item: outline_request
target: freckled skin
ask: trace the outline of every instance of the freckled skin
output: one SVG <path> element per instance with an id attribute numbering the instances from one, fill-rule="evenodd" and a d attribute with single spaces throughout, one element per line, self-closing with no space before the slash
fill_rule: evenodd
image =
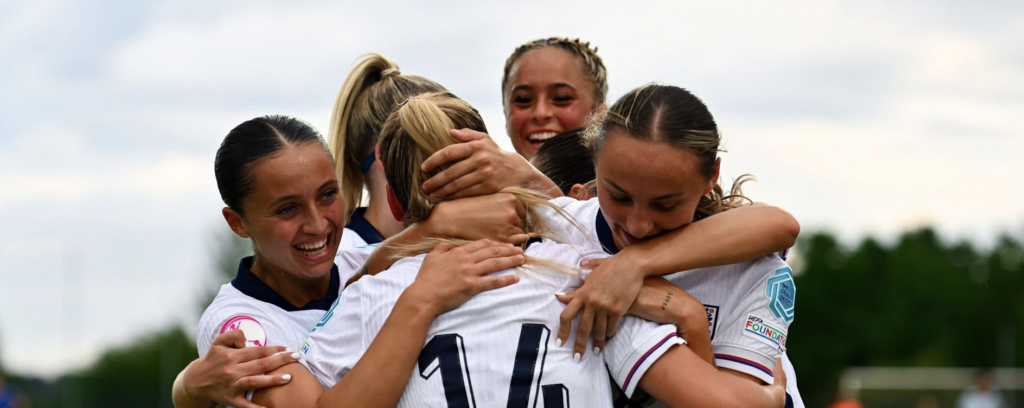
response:
<path id="1" fill-rule="evenodd" d="M 524 53 L 511 68 L 504 102 L 507 132 L 516 151 L 529 160 L 543 143 L 531 143 L 527 137 L 534 132 L 545 131 L 559 133 L 587 125 L 586 119 L 599 103 L 594 98 L 594 85 L 585 74 L 582 60 L 567 51 L 552 47 L 545 47 Z"/>
<path id="2" fill-rule="evenodd" d="M 252 271 L 291 302 L 294 296 L 320 298 L 327 294 L 295 295 L 296 287 L 306 288 L 297 291 L 323 292 L 329 287 L 330 273 L 341 237 L 344 220 L 344 200 L 340 193 L 334 165 L 325 149 L 317 143 L 306 143 L 301 145 L 285 147 L 275 155 L 257 161 L 253 168 L 254 190 L 242 203 L 244 214 L 242 222 L 258 247 L 258 255 Z M 294 245 L 319 242 L 328 236 L 327 247 L 323 254 L 311 257 L 300 252 Z M 278 200 L 289 196 L 293 197 L 283 201 Z"/>
<path id="3" fill-rule="evenodd" d="M 602 212 L 611 229 L 616 246 L 621 249 L 645 239 L 685 226 L 692 222 L 699 199 L 713 187 L 715 180 L 707 180 L 699 173 L 699 161 L 696 155 L 688 151 L 660 142 L 642 141 L 614 130 L 608 132 L 602 149 L 596 159 L 596 172 L 598 187 L 598 196 Z"/>

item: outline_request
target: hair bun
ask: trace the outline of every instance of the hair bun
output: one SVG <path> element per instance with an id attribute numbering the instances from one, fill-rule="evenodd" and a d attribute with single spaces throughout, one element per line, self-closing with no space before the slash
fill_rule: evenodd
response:
<path id="1" fill-rule="evenodd" d="M 382 78 L 386 78 L 392 76 L 400 75 L 401 73 L 399 69 L 397 68 L 389 68 L 382 71 L 381 72 L 381 76 Z"/>

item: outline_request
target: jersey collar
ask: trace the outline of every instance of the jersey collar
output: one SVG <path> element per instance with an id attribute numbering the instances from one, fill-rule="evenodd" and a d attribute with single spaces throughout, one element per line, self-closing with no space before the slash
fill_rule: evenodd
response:
<path id="1" fill-rule="evenodd" d="M 231 282 L 232 286 L 244 294 L 258 300 L 275 305 L 284 310 L 290 312 L 306 310 L 322 310 L 327 311 L 335 301 L 339 294 L 340 279 L 337 265 L 332 265 L 330 281 L 327 297 L 323 299 L 313 300 L 300 308 L 295 307 L 250 271 L 255 258 L 249 256 L 241 259 L 236 277 Z"/>
<path id="2" fill-rule="evenodd" d="M 605 251 L 606 252 L 612 255 L 618 254 L 619 250 L 614 241 L 610 227 L 604 217 L 602 212 L 599 208 L 596 217 L 596 230 L 600 243 Z"/>
<path id="3" fill-rule="evenodd" d="M 366 207 L 361 207 L 356 209 L 350 218 L 347 228 L 353 231 L 362 238 L 365 243 L 369 245 L 378 244 L 384 240 L 384 238 L 380 232 L 365 218 Z"/>

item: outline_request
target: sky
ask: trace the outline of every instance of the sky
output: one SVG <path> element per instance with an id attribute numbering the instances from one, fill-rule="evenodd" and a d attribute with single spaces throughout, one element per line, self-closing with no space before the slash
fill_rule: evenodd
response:
<path id="1" fill-rule="evenodd" d="M 13 372 L 50 377 L 86 366 L 105 348 L 129 343 L 135 336 L 179 323 L 194 329 L 200 299 L 217 287 L 212 262 L 226 231 L 212 169 L 214 153 L 227 130 L 252 117 L 275 113 L 299 116 L 325 132 L 335 95 L 357 56 L 378 51 L 399 63 L 403 72 L 436 80 L 480 110 L 495 140 L 508 150 L 499 83 L 505 59 L 522 42 L 550 36 L 579 37 L 596 45 L 609 71 L 609 103 L 636 86 L 652 81 L 687 87 L 707 102 L 725 137 L 722 174 L 726 182 L 747 172 L 759 178 L 744 190 L 756 200 L 784 207 L 797 217 L 805 231 L 830 231 L 851 245 L 867 235 L 890 240 L 902 231 L 932 224 L 949 241 L 969 240 L 984 247 L 1001 234 L 1024 236 L 1024 165 L 1019 157 L 1024 147 L 1024 2 L 1007 0 L 971 2 L 910 0 L 681 2 L 677 1 L 613 2 L 604 1 L 432 2 L 245 1 L 7 0 L 0 2 L 0 314 L 0 363 Z"/>

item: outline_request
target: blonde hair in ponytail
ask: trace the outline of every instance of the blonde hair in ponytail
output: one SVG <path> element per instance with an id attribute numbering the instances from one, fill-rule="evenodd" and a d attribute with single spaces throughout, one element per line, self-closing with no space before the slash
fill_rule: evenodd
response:
<path id="1" fill-rule="evenodd" d="M 364 186 L 366 182 L 365 175 L 361 169 L 363 163 L 374 151 L 380 131 L 386 119 L 398 104 L 409 97 L 429 92 L 445 92 L 442 86 L 426 78 L 402 75 L 396 63 L 378 53 L 371 53 L 360 57 L 344 82 L 336 98 L 332 114 L 327 140 L 336 162 L 336 169 L 346 203 L 346 222 L 356 208 L 361 205 Z"/>
<path id="2" fill-rule="evenodd" d="M 420 168 L 421 163 L 433 153 L 458 142 L 450 134 L 448 130 L 466 128 L 487 133 L 483 121 L 478 112 L 467 103 L 449 93 L 429 93 L 410 98 L 391 114 L 381 132 L 379 153 L 389 185 L 406 215 L 406 223 L 413 223 L 427 219 L 439 200 L 430 197 L 419 188 L 425 180 L 447 168 L 450 163 L 425 173 Z M 546 224 L 540 211 L 547 210 L 563 216 L 574 226 L 583 230 L 579 224 L 558 207 L 548 202 L 548 197 L 536 191 L 520 187 L 508 187 L 500 192 L 512 194 L 524 204 L 528 214 L 524 222 L 523 230 L 528 234 L 539 237 L 554 237 L 554 233 Z M 447 239 L 432 239 L 405 248 L 396 256 L 401 257 L 412 256 L 427 252 L 440 242 L 447 241 L 462 245 L 466 242 Z M 559 270 L 564 270 L 564 266 L 541 260 L 527 259 L 534 266 L 547 266 Z"/>

